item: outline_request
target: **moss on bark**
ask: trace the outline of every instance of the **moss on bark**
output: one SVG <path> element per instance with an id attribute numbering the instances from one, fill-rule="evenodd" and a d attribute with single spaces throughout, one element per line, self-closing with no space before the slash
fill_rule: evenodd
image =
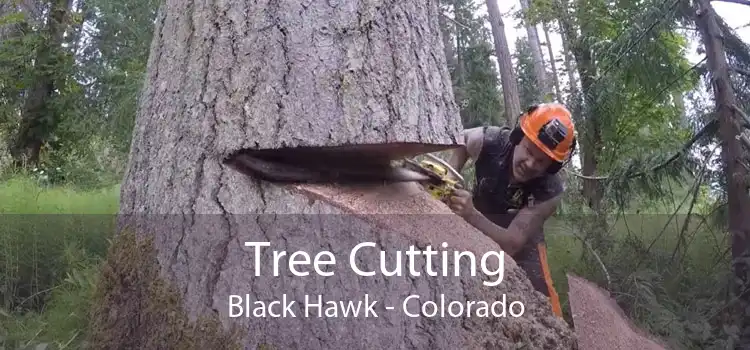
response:
<path id="1" fill-rule="evenodd" d="M 182 299 L 179 292 L 161 276 L 151 238 L 138 239 L 133 232 L 123 232 L 115 238 L 109 250 L 107 258 L 102 267 L 94 297 L 90 321 L 89 347 L 96 349 L 181 349 L 241 349 L 241 339 L 236 329 L 226 330 L 218 319 L 218 315 L 203 316 L 192 322 L 182 307 Z"/>

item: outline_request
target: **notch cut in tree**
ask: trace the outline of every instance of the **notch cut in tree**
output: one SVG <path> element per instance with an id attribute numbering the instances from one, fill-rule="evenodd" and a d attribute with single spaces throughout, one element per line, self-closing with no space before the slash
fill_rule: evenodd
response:
<path id="1" fill-rule="evenodd" d="M 96 302 L 94 348 L 107 349 L 117 343 L 106 339 L 127 339 L 129 347 L 147 349 L 165 334 L 187 333 L 162 322 L 157 328 L 138 322 L 144 311 L 131 305 L 158 305 L 149 286 L 166 284 L 177 293 L 187 320 L 219 320 L 224 327 L 236 326 L 242 347 L 300 348 L 313 349 L 434 347 L 441 348 L 511 347 L 523 342 L 535 348 L 564 349 L 576 346 L 569 327 L 553 314 L 548 300 L 534 290 L 522 270 L 506 256 L 504 282 L 489 288 L 464 265 L 455 277 L 429 277 L 423 262 L 414 267 L 422 276 L 362 277 L 348 267 L 348 253 L 360 242 L 375 242 L 377 246 L 363 250 L 357 265 L 368 270 L 379 269 L 379 253 L 445 243 L 452 249 L 481 253 L 501 249 L 411 182 L 379 187 L 312 186 L 271 183 L 235 171 L 224 161 L 237 154 L 261 155 L 267 160 L 291 150 L 311 151 L 318 157 L 338 147 L 356 152 L 361 159 L 385 159 L 458 146 L 461 124 L 453 98 L 440 35 L 437 1 L 410 0 L 317 2 L 281 1 L 266 2 L 220 1 L 215 3 L 167 0 L 159 12 L 140 109 L 136 119 L 130 161 L 122 187 L 119 226 L 123 232 L 135 232 L 140 241 L 151 238 L 160 274 L 134 277 L 126 272 L 108 274 L 128 283 L 109 283 Z M 378 318 L 304 317 L 296 307 L 297 318 L 230 317 L 230 294 L 249 296 L 249 303 L 287 299 L 303 305 L 306 296 L 327 301 L 355 301 L 367 294 L 377 303 Z M 451 318 L 407 317 L 400 309 L 406 295 L 418 294 L 421 300 L 440 300 L 440 294 L 457 301 L 522 301 L 523 317 Z M 293 276 L 287 268 L 274 277 L 272 250 L 304 251 L 313 256 L 324 249 L 337 255 L 333 276 Z M 270 242 L 272 247 L 261 251 L 261 276 L 254 276 L 255 252 L 243 242 Z M 109 271 L 125 271 L 115 266 L 133 261 L 110 261 Z M 291 156 L 276 164 L 294 164 Z M 415 302 L 409 311 L 420 313 Z M 384 303 L 399 310 L 386 311 Z M 123 260 L 137 255 L 122 253 Z M 488 262 L 492 269 L 502 262 Z M 160 314 L 149 310 L 150 318 Z"/>

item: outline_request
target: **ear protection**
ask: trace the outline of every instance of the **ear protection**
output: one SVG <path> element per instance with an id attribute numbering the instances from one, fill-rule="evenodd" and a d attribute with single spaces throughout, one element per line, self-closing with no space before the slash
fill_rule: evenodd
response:
<path id="1" fill-rule="evenodd" d="M 517 118 L 515 125 L 511 132 L 509 136 L 510 141 L 514 146 L 519 144 L 525 135 L 523 131 L 520 126 L 520 119 L 531 114 L 539 108 L 539 104 L 529 107 L 523 114 Z M 555 174 L 558 172 L 570 161 L 575 150 L 576 149 L 577 139 L 574 134 L 568 155 L 563 162 L 555 162 L 551 165 L 550 165 L 546 171 L 549 174 Z"/>

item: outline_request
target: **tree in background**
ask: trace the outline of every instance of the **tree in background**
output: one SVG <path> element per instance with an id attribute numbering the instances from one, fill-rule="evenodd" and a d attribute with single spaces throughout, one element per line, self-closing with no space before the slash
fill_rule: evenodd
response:
<path id="1" fill-rule="evenodd" d="M 504 348 L 520 342 L 536 347 L 575 348 L 570 328 L 554 315 L 547 299 L 534 291 L 520 267 L 504 263 L 503 284 L 487 289 L 467 265 L 457 277 L 444 283 L 430 280 L 424 266 L 417 267 L 420 276 L 428 276 L 426 295 L 445 293 L 455 300 L 501 300 L 505 292 L 524 302 L 524 317 L 478 318 L 470 325 L 460 320 L 427 323 L 383 310 L 375 323 L 372 317 L 341 318 L 299 317 L 233 317 L 228 315 L 230 295 L 239 289 L 251 294 L 252 301 L 274 299 L 297 291 L 331 300 L 356 300 L 366 293 L 374 300 L 385 300 L 402 293 L 421 294 L 421 281 L 394 276 L 385 283 L 379 277 L 363 278 L 345 267 L 326 277 L 312 273 L 300 284 L 297 276 L 254 275 L 242 263 L 249 255 L 241 242 L 269 241 L 290 251 L 324 248 L 344 253 L 363 241 L 379 242 L 376 251 L 395 251 L 407 246 L 438 245 L 444 237 L 419 233 L 431 226 L 417 225 L 403 233 L 398 226 L 376 229 L 368 226 L 398 220 L 398 213 L 410 214 L 406 221 L 455 219 L 444 205 L 423 193 L 415 182 L 371 189 L 280 184 L 236 171 L 262 158 L 278 166 L 303 166 L 305 161 L 336 169 L 334 161 L 348 151 L 356 151 L 356 158 L 389 165 L 388 161 L 457 147 L 462 129 L 440 40 L 436 3 L 419 0 L 389 0 L 381 7 L 362 2 L 336 8 L 322 2 L 305 5 L 290 1 L 283 6 L 239 1 L 214 5 L 198 1 L 168 2 L 159 14 L 120 201 L 121 228 L 105 264 L 92 316 L 92 347 L 99 349 L 229 348 L 236 340 L 222 331 L 230 324 L 240 329 L 239 347 L 348 349 L 366 343 L 385 348 L 451 344 L 460 348 L 481 346 Z M 484 247 L 492 241 L 474 229 L 439 233 Z M 372 206 L 393 205 L 383 220 L 372 217 Z M 377 266 L 380 255 L 363 253 L 360 266 Z M 259 157 L 240 163 L 226 163 L 239 153 Z M 286 154 L 297 161 L 286 164 L 273 157 Z M 246 21 L 234 21 L 248 13 L 259 17 Z M 259 261 L 272 262 L 267 248 Z M 497 333 L 498 320 L 508 333 Z M 451 288 L 461 284 L 460 294 Z M 273 267 L 263 263 L 262 271 Z"/>
<path id="2" fill-rule="evenodd" d="M 579 146 L 582 171 L 570 164 L 563 220 L 576 244 L 559 235 L 549 235 L 554 277 L 573 270 L 607 287 L 629 315 L 643 327 L 668 339 L 678 349 L 722 349 L 742 330 L 727 321 L 735 307 L 730 304 L 731 255 L 727 223 L 736 205 L 729 206 L 730 179 L 717 153 L 722 143 L 716 134 L 716 101 L 708 92 L 714 81 L 705 60 L 694 65 L 685 59 L 688 40 L 702 40 L 689 1 L 622 1 L 615 3 L 596 0 L 532 0 L 524 13 L 522 25 L 539 25 L 562 38 L 562 65 L 557 73 L 546 63 L 548 75 L 563 74 L 568 84 L 560 87 L 561 97 L 574 110 L 582 137 Z M 50 121 L 41 149 L 38 179 L 47 183 L 99 187 L 120 182 L 128 152 L 156 14 L 155 0 L 78 0 L 67 3 L 62 44 L 56 46 L 46 35 L 51 6 L 63 3 L 46 0 L 0 1 L 0 119 L 3 165 L 10 163 L 10 149 L 19 134 L 23 107 L 32 101 L 26 98 L 41 78 L 52 77 L 56 88 L 44 100 Z M 503 28 L 499 10 L 487 18 L 476 17 L 474 10 L 496 6 L 497 2 L 463 1 L 442 1 L 443 15 L 435 14 L 443 35 L 446 60 L 464 126 L 506 123 L 506 108 L 514 108 L 513 90 L 518 88 L 521 102 L 532 93 L 531 56 L 516 49 L 514 70 L 505 44 L 503 35 L 489 39 L 480 27 Z M 736 106 L 747 115 L 750 110 L 750 50 L 724 22 L 718 19 Z M 18 275 L 4 281 L 6 290 L 19 291 L 4 298 L 5 310 L 44 310 L 49 296 L 39 292 L 53 287 L 59 272 L 39 271 L 26 275 L 24 267 Z M 46 46 L 54 52 L 47 66 L 34 64 Z M 497 59 L 503 71 L 493 72 Z M 31 246 L 18 250 L 38 252 Z M 600 214 L 592 219 L 592 206 Z M 718 103 L 725 113 L 727 103 Z M 3 176 L 12 171 L 5 165 Z M 565 279 L 554 281 L 563 287 Z M 576 258 L 560 258 L 567 253 Z"/>
<path id="3" fill-rule="evenodd" d="M 516 39 L 514 57 L 516 60 L 515 70 L 518 75 L 518 87 L 521 105 L 524 106 L 529 106 L 533 104 L 543 102 L 542 97 L 542 89 L 540 84 L 538 84 L 532 53 L 527 38 L 520 37 Z"/>
<path id="4" fill-rule="evenodd" d="M 486 4 L 489 22 L 491 27 L 494 40 L 494 47 L 499 68 L 499 72 L 501 80 L 506 123 L 509 125 L 514 125 L 516 120 L 521 113 L 521 109 L 517 84 L 517 79 L 513 67 L 511 57 L 505 32 L 505 25 L 496 0 L 487 0 Z"/>
<path id="5" fill-rule="evenodd" d="M 493 49 L 491 35 L 485 25 L 488 19 L 476 15 L 481 4 L 474 0 L 456 0 L 447 5 L 443 5 L 441 28 L 446 48 L 445 52 L 452 78 L 454 95 L 460 110 L 463 126 L 467 128 L 482 125 L 496 125 L 505 123 L 502 111 L 503 105 L 500 99 L 501 94 L 497 71 L 492 61 Z M 452 16 L 451 20 L 446 20 L 446 16 Z"/>

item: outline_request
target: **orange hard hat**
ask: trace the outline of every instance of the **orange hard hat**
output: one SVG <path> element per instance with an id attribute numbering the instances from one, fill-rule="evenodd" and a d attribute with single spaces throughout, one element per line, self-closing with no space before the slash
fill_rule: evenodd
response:
<path id="1" fill-rule="evenodd" d="M 575 142 L 575 129 L 571 114 L 567 108 L 561 104 L 555 103 L 549 103 L 547 104 L 540 104 L 531 108 L 521 117 L 520 126 L 524 134 L 538 147 L 556 162 L 564 162 L 572 150 Z"/>

